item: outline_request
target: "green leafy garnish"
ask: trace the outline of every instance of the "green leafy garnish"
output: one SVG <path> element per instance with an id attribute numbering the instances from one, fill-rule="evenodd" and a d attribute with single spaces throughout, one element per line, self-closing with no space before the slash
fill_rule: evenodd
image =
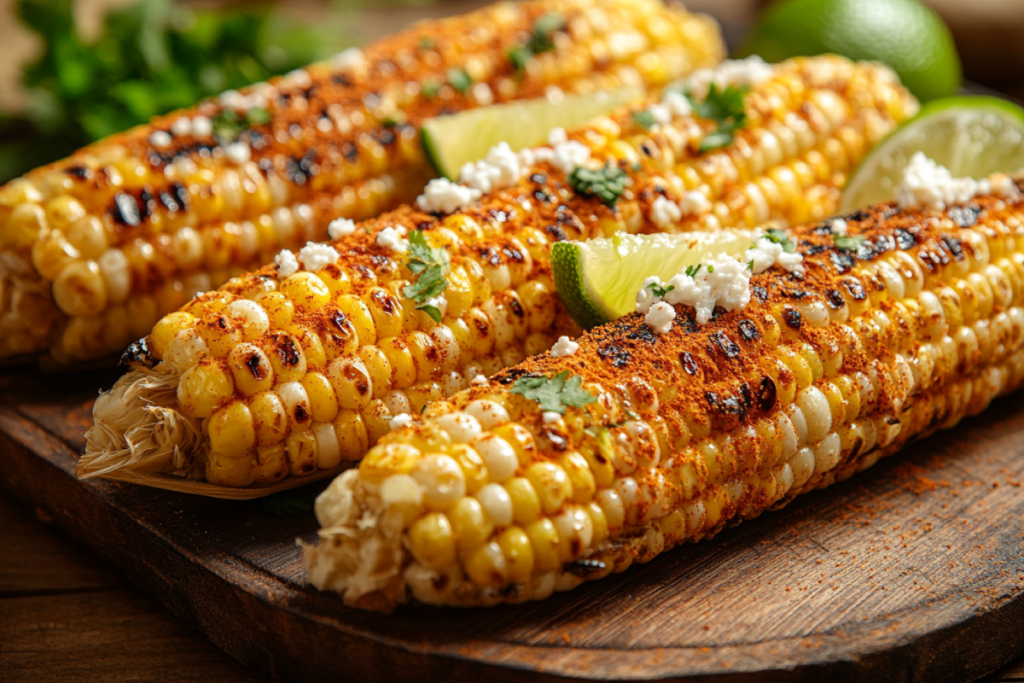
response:
<path id="1" fill-rule="evenodd" d="M 654 115 L 650 111 L 644 110 L 632 112 L 631 117 L 633 122 L 645 129 L 651 129 L 656 123 Z"/>
<path id="2" fill-rule="evenodd" d="M 452 68 L 447 71 L 447 78 L 449 83 L 457 90 L 462 93 L 466 93 L 472 85 L 473 81 L 467 71 L 461 68 Z"/>
<path id="3" fill-rule="evenodd" d="M 714 266 L 712 265 L 708 265 L 707 269 L 709 273 L 713 273 L 714 271 Z"/>
<path id="4" fill-rule="evenodd" d="M 667 285 L 656 283 L 651 283 L 646 286 L 656 297 L 664 298 L 667 293 L 675 289 L 675 285 Z"/>
<path id="5" fill-rule="evenodd" d="M 733 141 L 735 132 L 743 128 L 747 122 L 747 116 L 745 110 L 744 99 L 750 88 L 746 86 L 738 88 L 730 86 L 720 91 L 715 83 L 711 83 L 706 97 L 703 102 L 694 102 L 691 96 L 687 95 L 697 116 L 717 123 L 717 128 L 703 137 L 698 148 L 701 153 L 729 145 Z"/>
<path id="6" fill-rule="evenodd" d="M 786 253 L 792 253 L 796 251 L 796 246 L 784 230 L 774 228 L 766 231 L 765 235 L 763 237 L 771 242 L 781 245 Z"/>
<path id="7" fill-rule="evenodd" d="M 425 80 L 420 84 L 421 92 L 428 100 L 434 98 L 438 93 L 442 86 L 442 84 L 432 80 Z"/>
<path id="8" fill-rule="evenodd" d="M 754 261 L 753 259 L 747 262 L 747 269 L 753 271 L 754 269 Z"/>
<path id="9" fill-rule="evenodd" d="M 563 371 L 551 378 L 537 377 L 522 377 L 514 383 L 510 392 L 538 402 L 542 410 L 564 414 L 566 407 L 571 406 L 580 408 L 598 400 L 591 394 L 582 388 L 582 377 L 578 376 L 569 377 L 568 371 Z"/>
<path id="10" fill-rule="evenodd" d="M 532 33 L 528 42 L 509 51 L 508 56 L 517 74 L 521 75 L 534 55 L 554 49 L 553 34 L 564 27 L 565 21 L 563 15 L 558 12 L 551 12 L 540 17 L 535 21 Z"/>
<path id="11" fill-rule="evenodd" d="M 601 169 L 595 170 L 579 167 L 573 170 L 568 179 L 569 183 L 576 192 L 581 195 L 593 195 L 599 197 L 608 207 L 613 207 L 625 189 L 629 178 L 623 170 L 616 166 L 607 165 Z"/>
<path id="12" fill-rule="evenodd" d="M 284 491 L 261 499 L 261 506 L 264 511 L 277 516 L 304 514 L 314 509 L 315 494 Z"/>
<path id="13" fill-rule="evenodd" d="M 435 39 L 429 36 L 422 36 L 419 40 L 418 45 L 419 49 L 424 50 L 431 50 L 436 47 L 436 43 Z"/>
<path id="14" fill-rule="evenodd" d="M 695 277 L 701 268 L 703 264 L 697 264 L 689 266 L 685 269 L 685 274 L 691 277 Z"/>
<path id="15" fill-rule="evenodd" d="M 442 320 L 441 310 L 427 301 L 445 291 L 448 285 L 446 278 L 450 268 L 450 257 L 445 249 L 430 247 L 422 230 L 415 230 L 409 233 L 409 248 L 407 266 L 409 270 L 418 276 L 415 282 L 405 286 L 402 291 L 403 296 L 415 301 L 417 310 L 424 310 L 436 323 Z"/>
<path id="16" fill-rule="evenodd" d="M 231 109 L 226 109 L 215 115 L 211 121 L 214 133 L 217 138 L 224 141 L 230 141 L 234 140 L 245 131 L 256 125 L 264 125 L 270 122 L 270 112 L 265 108 L 254 108 L 243 114 Z"/>
<path id="17" fill-rule="evenodd" d="M 528 46 L 518 46 L 509 51 L 508 56 L 517 74 L 521 74 L 526 68 L 529 62 L 533 57 L 533 53 Z"/>
<path id="18" fill-rule="evenodd" d="M 849 236 L 841 235 L 834 235 L 834 246 L 838 249 L 844 251 L 855 251 L 867 240 L 866 236 L 862 235 Z"/>
<path id="19" fill-rule="evenodd" d="M 269 110 L 264 107 L 252 107 L 246 114 L 246 118 L 251 125 L 265 125 L 271 122 L 271 116 Z"/>

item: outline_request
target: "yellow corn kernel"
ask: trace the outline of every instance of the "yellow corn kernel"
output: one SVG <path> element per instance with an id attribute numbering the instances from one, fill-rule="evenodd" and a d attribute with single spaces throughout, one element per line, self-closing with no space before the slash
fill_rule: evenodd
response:
<path id="1" fill-rule="evenodd" d="M 494 526 L 478 500 L 468 496 L 462 498 L 446 511 L 446 515 L 450 521 L 458 542 L 459 549 L 464 552 L 475 548 L 485 543 L 490 537 L 494 530 Z"/>
<path id="2" fill-rule="evenodd" d="M 533 549 L 528 536 L 521 527 L 514 526 L 507 529 L 498 536 L 497 542 L 504 554 L 508 580 L 512 582 L 521 582 L 529 578 L 533 572 L 535 561 Z"/>
<path id="3" fill-rule="evenodd" d="M 195 365 L 183 374 L 177 390 L 177 401 L 186 414 L 196 418 L 210 417 L 216 409 L 234 395 L 235 387 L 230 373 L 218 363 L 209 358 Z"/>
<path id="4" fill-rule="evenodd" d="M 546 518 L 542 518 L 525 526 L 524 531 L 529 539 L 534 554 L 536 570 L 540 572 L 552 571 L 561 566 L 559 551 L 559 540 L 557 532 L 552 521 Z"/>
<path id="5" fill-rule="evenodd" d="M 150 348 L 157 357 L 163 359 L 171 343 L 177 335 L 182 330 L 191 328 L 196 318 L 190 313 L 177 311 L 164 316 L 154 327 L 148 338 Z"/>
<path id="6" fill-rule="evenodd" d="M 501 548 L 495 541 L 481 546 L 468 553 L 463 562 L 467 575 L 476 585 L 486 588 L 499 588 L 507 584 L 507 572 L 505 558 Z"/>
<path id="7" fill-rule="evenodd" d="M 329 380 L 322 374 L 313 372 L 306 374 L 300 382 L 306 390 L 309 400 L 313 420 L 317 422 L 332 422 L 337 415 L 339 408 L 337 397 Z"/>
<path id="8" fill-rule="evenodd" d="M 288 331 L 297 339 L 303 351 L 307 367 L 311 369 L 324 367 L 327 363 L 327 356 L 320 338 L 316 335 L 307 327 L 297 325 L 293 325 Z"/>
<path id="9" fill-rule="evenodd" d="M 332 264 L 323 268 L 316 273 L 320 280 L 324 282 L 328 289 L 332 298 L 349 293 L 352 289 L 351 280 L 345 271 L 339 268 L 337 265 Z"/>
<path id="10" fill-rule="evenodd" d="M 509 423 L 493 429 L 493 433 L 511 446 L 515 452 L 520 466 L 525 467 L 532 463 L 537 451 L 536 443 L 530 431 L 521 425 L 513 423 Z"/>
<path id="11" fill-rule="evenodd" d="M 841 391 L 833 382 L 825 382 L 819 387 L 824 394 L 828 402 L 832 418 L 832 424 L 838 426 L 846 422 L 846 416 L 845 401 Z"/>
<path id="12" fill-rule="evenodd" d="M 431 512 L 415 521 L 408 530 L 406 536 L 411 551 L 416 559 L 427 566 L 437 569 L 442 568 L 452 563 L 456 556 L 456 538 L 451 524 L 446 516 L 440 512 Z"/>
<path id="13" fill-rule="evenodd" d="M 390 412 L 385 404 L 379 399 L 374 399 L 366 406 L 359 411 L 367 430 L 369 443 L 375 443 L 386 434 L 390 431 L 390 421 L 389 423 Z"/>
<path id="14" fill-rule="evenodd" d="M 313 273 L 300 271 L 284 279 L 279 286 L 279 291 L 294 304 L 299 312 L 308 313 L 319 310 L 329 303 L 331 296 L 327 285 Z"/>
<path id="15" fill-rule="evenodd" d="M 552 514 L 558 511 L 566 500 L 571 499 L 573 492 L 571 481 L 563 468 L 555 464 L 547 462 L 540 462 L 532 465 L 526 470 L 526 476 L 535 490 L 543 510 L 547 514 Z"/>
<path id="16" fill-rule="evenodd" d="M 384 288 L 377 287 L 370 290 L 362 297 L 362 301 L 371 313 L 376 330 L 378 338 L 393 337 L 403 332 L 403 310 L 400 300 Z"/>
<path id="17" fill-rule="evenodd" d="M 288 417 L 283 404 L 275 392 L 271 391 L 264 391 L 253 396 L 249 403 L 249 407 L 255 429 L 258 444 L 263 445 L 277 444 L 285 438 L 288 428 Z"/>
<path id="18" fill-rule="evenodd" d="M 262 483 L 270 483 L 284 478 L 289 475 L 290 467 L 285 444 L 283 442 L 257 446 L 256 451 L 257 475 L 255 481 Z"/>
<path id="19" fill-rule="evenodd" d="M 431 402 L 443 400 L 445 396 L 443 388 L 438 382 L 428 382 L 419 383 L 405 389 L 405 394 L 410 402 L 410 412 L 417 415 L 422 413 L 426 406 Z"/>
<path id="20" fill-rule="evenodd" d="M 210 354 L 216 358 L 225 358 L 235 346 L 241 343 L 241 335 L 237 325 L 232 319 L 223 313 L 217 312 L 198 318 L 195 328 L 203 339 Z"/>
<path id="21" fill-rule="evenodd" d="M 83 261 L 79 260 L 68 263 L 57 276 L 52 289 L 55 302 L 63 312 L 71 316 L 89 316 L 99 314 L 105 310 L 108 302 L 107 289 L 98 264 L 94 261 Z"/>
<path id="22" fill-rule="evenodd" d="M 337 298 L 336 305 L 352 324 L 356 331 L 360 347 L 375 344 L 378 336 L 375 324 L 370 309 L 358 297 L 351 295 L 343 295 Z"/>
<path id="23" fill-rule="evenodd" d="M 558 304 L 556 294 L 544 283 L 538 280 L 529 280 L 516 287 L 522 305 L 526 312 L 526 317 L 529 323 L 530 332 L 542 332 L 548 330 L 553 325 Z"/>
<path id="24" fill-rule="evenodd" d="M 0 233 L 4 245 L 16 250 L 27 249 L 36 244 L 46 225 L 45 211 L 38 204 L 30 203 L 24 203 L 16 206 L 8 217 L 7 221 Z"/>
<path id="25" fill-rule="evenodd" d="M 417 382 L 427 382 L 440 376 L 442 362 L 440 353 L 430 336 L 421 331 L 413 331 L 406 335 L 406 342 L 417 370 Z"/>
<path id="26" fill-rule="evenodd" d="M 247 405 L 241 402 L 234 402 L 217 410 L 211 417 L 207 425 L 210 441 L 211 450 L 216 454 L 226 457 L 236 458 L 248 455 L 256 442 L 256 434 L 252 416 Z"/>
<path id="27" fill-rule="evenodd" d="M 351 409 L 363 409 L 371 402 L 373 394 L 373 385 L 365 364 L 357 358 L 349 357 L 336 359 L 329 364 L 327 371 L 327 378 L 334 390 L 340 408 Z"/>
<path id="28" fill-rule="evenodd" d="M 470 341 L 473 357 L 482 357 L 491 355 L 495 345 L 495 332 L 494 327 L 484 311 L 479 308 L 472 308 L 465 317 L 470 331 Z"/>
<path id="29" fill-rule="evenodd" d="M 385 478 L 398 474 L 410 474 L 420 459 L 420 451 L 413 447 L 403 444 L 376 445 L 368 451 L 359 466 L 359 474 L 361 479 L 369 484 L 381 484 Z"/>
<path id="30" fill-rule="evenodd" d="M 464 475 L 467 495 L 473 495 L 489 482 L 487 469 L 480 455 L 470 446 L 463 444 L 453 444 L 449 449 L 448 453 L 459 465 Z"/>
<path id="31" fill-rule="evenodd" d="M 291 430 L 285 442 L 290 466 L 290 471 L 293 476 L 299 476 L 311 473 L 317 469 L 316 460 L 316 442 L 312 431 L 307 428 L 296 428 Z"/>
<path id="32" fill-rule="evenodd" d="M 302 348 L 296 338 L 290 334 L 278 332 L 270 335 L 264 347 L 266 354 L 270 361 L 274 376 L 278 382 L 288 382 L 299 381 L 306 374 L 307 364 Z"/>
<path id="33" fill-rule="evenodd" d="M 598 503 L 594 502 L 590 502 L 584 508 L 590 518 L 592 529 L 592 547 L 598 547 L 607 539 L 609 533 L 607 520 L 604 512 Z"/>
<path id="34" fill-rule="evenodd" d="M 534 522 L 539 517 L 541 510 L 540 500 L 533 486 L 527 478 L 517 477 L 505 482 L 504 486 L 512 501 L 513 507 L 513 519 L 517 524 L 524 525 Z"/>
<path id="35" fill-rule="evenodd" d="M 571 452 L 566 454 L 561 458 L 559 463 L 567 474 L 572 489 L 572 501 L 578 504 L 588 503 L 593 497 L 596 491 L 596 483 L 587 461 L 580 453 Z"/>
<path id="36" fill-rule="evenodd" d="M 462 267 L 457 265 L 452 267 L 447 279 L 448 284 L 444 294 L 447 304 L 446 316 L 458 317 L 464 314 L 470 307 L 473 301 L 473 288 L 466 270 Z"/>
<path id="37" fill-rule="evenodd" d="M 779 347 L 776 351 L 777 357 L 787 366 L 796 382 L 796 391 L 798 392 L 811 384 L 813 380 L 813 372 L 810 366 L 803 356 L 792 349 L 788 347 Z"/>
<path id="38" fill-rule="evenodd" d="M 586 460 L 595 482 L 597 486 L 604 488 L 611 486 L 614 481 L 615 475 L 615 469 L 610 460 L 601 450 L 589 442 L 585 442 L 580 450 L 580 455 Z"/>
<path id="39" fill-rule="evenodd" d="M 342 459 L 348 461 L 360 459 L 366 452 L 369 445 L 367 430 L 358 411 L 350 409 L 341 409 L 338 413 L 333 422 L 341 451 Z"/>
<path id="40" fill-rule="evenodd" d="M 417 373 L 413 357 L 403 337 L 387 337 L 379 340 L 378 347 L 387 359 L 392 371 L 392 389 L 404 389 L 410 386 L 415 382 Z"/>
<path id="41" fill-rule="evenodd" d="M 234 347 L 228 355 L 227 361 L 233 377 L 236 388 L 244 394 L 249 396 L 270 390 L 274 383 L 274 377 L 269 358 L 262 350 L 251 344 L 242 343 Z"/>
<path id="42" fill-rule="evenodd" d="M 206 465 L 206 481 L 215 485 L 233 487 L 244 487 L 254 483 L 259 473 L 256 458 L 251 456 L 236 458 L 232 458 L 213 453 L 209 453 Z"/>
<path id="43" fill-rule="evenodd" d="M 468 324 L 463 318 L 445 318 L 444 322 L 449 328 L 455 341 L 459 348 L 461 357 L 467 363 L 474 357 L 473 336 Z"/>
<path id="44" fill-rule="evenodd" d="M 295 312 L 294 304 L 283 293 L 276 292 L 263 292 L 256 297 L 256 301 L 266 312 L 272 324 L 279 329 L 286 329 L 291 326 Z"/>

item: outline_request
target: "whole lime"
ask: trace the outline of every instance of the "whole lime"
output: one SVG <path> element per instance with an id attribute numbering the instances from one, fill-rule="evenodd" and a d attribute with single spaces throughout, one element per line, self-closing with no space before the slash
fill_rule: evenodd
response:
<path id="1" fill-rule="evenodd" d="M 740 52 L 741 56 L 757 54 L 772 63 L 796 56 L 835 53 L 857 60 L 877 60 L 890 65 L 898 74 L 905 86 L 922 101 L 954 94 L 961 83 L 961 65 L 950 31 L 938 14 L 916 0 L 782 0 L 768 7 Z"/>

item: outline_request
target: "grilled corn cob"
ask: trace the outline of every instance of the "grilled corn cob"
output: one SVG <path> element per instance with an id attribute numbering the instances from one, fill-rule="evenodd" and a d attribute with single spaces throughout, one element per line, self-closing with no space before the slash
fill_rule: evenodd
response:
<path id="1" fill-rule="evenodd" d="M 1015 185 L 1009 198 L 988 197 L 942 212 L 902 211 L 885 204 L 845 217 L 849 235 L 867 238 L 859 247 L 837 249 L 838 220 L 812 224 L 793 231 L 805 264 L 801 275 L 774 268 L 751 278 L 752 300 L 744 309 L 721 314 L 702 327 L 695 323 L 693 310 L 677 305 L 674 329 L 657 335 L 636 312 L 583 336 L 575 355 L 536 357 L 428 408 L 423 417 L 383 438 L 355 469 L 340 475 L 317 501 L 321 543 L 305 548 L 308 579 L 317 587 L 341 592 L 349 605 L 386 612 L 404 601 L 465 606 L 539 599 L 648 560 L 676 544 L 710 537 L 729 525 L 786 504 L 798 494 L 843 480 L 914 440 L 983 410 L 993 398 L 1020 386 L 1024 376 L 1024 199 Z M 560 416 L 516 389 L 525 378 L 553 378 L 559 372 L 577 379 L 589 404 L 577 398 Z"/>
<path id="2" fill-rule="evenodd" d="M 0 358 L 49 350 L 59 362 L 69 363 L 120 351 L 133 339 L 144 335 L 164 313 L 178 308 L 196 293 L 213 289 L 232 276 L 267 262 L 277 250 L 327 238 L 327 223 L 334 217 L 366 218 L 414 197 L 432 173 L 419 144 L 417 125 L 427 117 L 496 102 L 628 85 L 654 87 L 720 60 L 724 51 L 714 21 L 653 0 L 541 0 L 519 3 L 506 2 L 460 17 L 429 23 L 326 62 L 168 116 L 95 145 L 0 188 Z"/>
<path id="3" fill-rule="evenodd" d="M 573 132 L 570 140 L 524 154 L 540 157 L 585 151 L 592 168 L 616 162 L 632 182 L 612 208 L 599 196 L 570 189 L 573 185 L 557 158 L 521 168 L 519 180 L 443 218 L 406 207 L 350 228 L 351 234 L 333 241 L 326 261 L 286 276 L 272 266 L 234 280 L 160 320 L 138 352 L 151 369 L 137 367 L 97 401 L 79 476 L 111 476 L 133 470 L 133 480 L 161 486 L 159 477 L 139 477 L 137 472 L 161 472 L 198 477 L 232 488 L 330 470 L 359 457 L 389 429 L 389 418 L 406 413 L 419 414 L 426 404 L 457 392 L 479 375 L 487 376 L 551 347 L 558 334 L 575 332 L 552 289 L 548 246 L 555 240 L 609 236 L 619 231 L 685 230 L 700 226 L 789 218 L 833 211 L 843 173 L 869 145 L 917 106 L 884 67 L 824 57 L 783 63 L 748 95 L 751 124 L 729 147 L 697 156 L 692 150 L 708 123 L 682 115 L 652 131 L 642 130 L 628 110 Z M 437 322 L 404 291 L 416 277 L 409 254 L 396 252 L 400 230 L 419 234 L 451 261 Z M 708 205 L 708 212 L 666 224 L 651 216 L 658 199 L 684 194 L 689 183 Z M 309 246 L 309 261 L 327 247 Z"/>

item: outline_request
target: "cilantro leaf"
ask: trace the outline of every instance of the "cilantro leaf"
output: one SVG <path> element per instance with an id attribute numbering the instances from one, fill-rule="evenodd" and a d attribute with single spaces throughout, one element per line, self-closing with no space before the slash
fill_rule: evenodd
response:
<path id="1" fill-rule="evenodd" d="M 459 68 L 452 68 L 447 71 L 447 78 L 452 87 L 461 93 L 466 93 L 472 85 L 473 81 L 471 77 L 465 69 Z"/>
<path id="2" fill-rule="evenodd" d="M 651 129 L 656 123 L 654 116 L 650 111 L 644 110 L 632 112 L 631 117 L 633 122 L 645 129 Z"/>
<path id="3" fill-rule="evenodd" d="M 576 375 L 569 377 L 568 371 L 562 371 L 551 378 L 539 377 L 522 377 L 514 383 L 511 392 L 538 402 L 542 410 L 565 414 L 565 408 L 571 406 L 580 408 L 598 400 L 582 387 L 582 377 Z"/>
<path id="4" fill-rule="evenodd" d="M 431 50 L 436 47 L 436 43 L 435 39 L 429 36 L 422 36 L 419 40 L 418 44 L 418 48 L 422 50 Z"/>
<path id="5" fill-rule="evenodd" d="M 442 316 L 440 310 L 429 300 L 438 296 L 447 289 L 448 283 L 446 277 L 450 269 L 450 257 L 445 249 L 430 247 L 422 231 L 414 230 L 409 233 L 409 245 L 407 266 L 412 273 L 418 275 L 416 281 L 403 287 L 402 295 L 417 302 L 416 308 L 425 312 L 436 322 L 440 322 Z"/>
<path id="6" fill-rule="evenodd" d="M 675 289 L 675 285 L 667 285 L 656 283 L 651 283 L 646 286 L 656 297 L 664 298 L 667 293 Z"/>
<path id="7" fill-rule="evenodd" d="M 509 51 L 508 56 L 517 74 L 522 74 L 525 70 L 529 62 L 533 57 L 533 52 L 526 46 L 520 46 L 514 48 Z"/>
<path id="8" fill-rule="evenodd" d="M 230 141 L 237 139 L 242 133 L 256 125 L 264 125 L 270 122 L 271 116 L 268 109 L 261 107 L 256 107 L 243 114 L 231 109 L 226 109 L 215 115 L 211 121 L 214 134 L 219 140 Z"/>
<path id="9" fill-rule="evenodd" d="M 796 251 L 796 246 L 784 230 L 774 228 L 766 231 L 766 233 L 763 237 L 771 242 L 781 245 L 786 253 L 792 253 Z"/>
<path id="10" fill-rule="evenodd" d="M 607 165 L 601 169 L 593 170 L 582 167 L 575 168 L 568 178 L 569 183 L 576 192 L 581 195 L 591 195 L 599 197 L 607 206 L 613 207 L 625 189 L 629 179 L 627 174 L 617 166 Z"/>
<path id="11" fill-rule="evenodd" d="M 700 270 L 703 264 L 695 264 L 697 265 L 688 266 L 685 270 L 685 274 L 691 277 L 695 277 Z"/>
<path id="12" fill-rule="evenodd" d="M 710 83 L 704 102 L 694 102 L 692 96 L 687 95 L 693 106 L 693 111 L 697 116 L 714 121 L 717 125 L 716 129 L 704 136 L 697 150 L 701 153 L 726 146 L 733 141 L 735 132 L 743 128 L 747 122 L 744 100 L 750 88 L 745 86 L 738 88 L 730 85 L 720 91 L 715 83 Z"/>
<path id="13" fill-rule="evenodd" d="M 867 240 L 866 236 L 862 235 L 847 236 L 835 234 L 834 237 L 834 246 L 838 249 L 844 251 L 855 251 Z"/>
<path id="14" fill-rule="evenodd" d="M 540 17 L 535 21 L 531 38 L 527 46 L 533 54 L 549 51 L 554 49 L 553 34 L 565 27 L 565 18 L 560 12 L 550 12 Z"/>
<path id="15" fill-rule="evenodd" d="M 432 80 L 425 80 L 420 84 L 421 92 L 427 99 L 433 99 L 439 92 L 442 86 L 440 83 Z"/>

